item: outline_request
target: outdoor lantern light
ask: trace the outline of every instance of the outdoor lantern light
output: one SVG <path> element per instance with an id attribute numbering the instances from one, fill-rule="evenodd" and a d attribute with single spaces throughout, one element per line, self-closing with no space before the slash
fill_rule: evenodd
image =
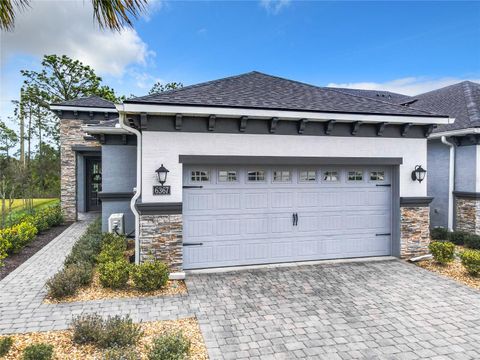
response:
<path id="1" fill-rule="evenodd" d="M 161 167 L 156 170 L 157 175 L 159 183 L 163 186 L 166 181 L 169 170 L 164 167 L 162 163 Z"/>
<path id="2" fill-rule="evenodd" d="M 427 170 L 423 169 L 421 165 L 417 165 L 411 175 L 412 180 L 418 180 L 419 184 L 420 183 L 424 180 Z"/>

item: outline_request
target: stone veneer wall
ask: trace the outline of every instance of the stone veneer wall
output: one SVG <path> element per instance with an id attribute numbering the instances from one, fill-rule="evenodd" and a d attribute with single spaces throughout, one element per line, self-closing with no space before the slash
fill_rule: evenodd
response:
<path id="1" fill-rule="evenodd" d="M 456 198 L 456 230 L 479 234 L 480 234 L 480 199 L 468 198 Z"/>
<path id="2" fill-rule="evenodd" d="M 152 255 L 157 259 L 163 261 L 169 266 L 171 271 L 181 271 L 183 260 L 182 253 L 183 249 L 182 240 L 182 228 L 183 226 L 181 213 L 173 215 L 140 215 L 140 262 L 147 260 Z"/>
<path id="3" fill-rule="evenodd" d="M 409 258 L 421 255 L 425 255 L 429 252 L 428 247 L 430 240 L 430 233 L 429 229 L 430 223 L 430 211 L 428 206 L 422 207 L 401 207 L 401 258 Z"/>
<path id="4" fill-rule="evenodd" d="M 101 145 L 96 141 L 87 141 L 83 138 L 85 134 L 80 127 L 85 123 L 81 120 L 77 119 L 60 119 L 60 144 L 61 166 L 61 205 L 66 221 L 77 221 L 76 196 L 76 188 L 77 184 L 76 177 L 76 153 L 71 149 L 72 145 L 82 145 L 95 147 Z"/>

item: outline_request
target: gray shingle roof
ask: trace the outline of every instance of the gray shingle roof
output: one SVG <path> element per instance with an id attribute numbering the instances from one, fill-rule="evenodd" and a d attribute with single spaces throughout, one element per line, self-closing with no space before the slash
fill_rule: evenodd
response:
<path id="1" fill-rule="evenodd" d="M 469 81 L 464 81 L 459 83 L 412 97 L 415 101 L 409 107 L 423 110 L 448 114 L 456 119 L 453 124 L 441 125 L 434 132 L 441 132 L 476 127 L 480 127 L 480 84 Z"/>
<path id="2" fill-rule="evenodd" d="M 354 95 L 366 97 L 379 100 L 390 102 L 396 104 L 400 104 L 410 101 L 411 97 L 407 95 L 381 90 L 369 90 L 346 88 L 332 88 L 332 89 L 347 93 Z"/>
<path id="3" fill-rule="evenodd" d="M 439 115 L 428 111 L 415 109 L 372 98 L 345 92 L 332 88 L 319 87 L 299 82 L 281 78 L 257 72 L 252 72 L 244 74 L 189 86 L 183 88 L 131 99 L 124 103 L 135 103 L 224 107 L 269 109 L 303 111 L 337 112 L 342 113 L 354 113 L 414 116 L 437 116 Z"/>
<path id="4" fill-rule="evenodd" d="M 89 107 L 96 108 L 108 108 L 110 109 L 115 108 L 115 104 L 98 96 L 88 96 L 90 97 L 76 98 L 78 99 L 69 100 L 59 103 L 52 104 L 50 105 L 65 106 Z"/>

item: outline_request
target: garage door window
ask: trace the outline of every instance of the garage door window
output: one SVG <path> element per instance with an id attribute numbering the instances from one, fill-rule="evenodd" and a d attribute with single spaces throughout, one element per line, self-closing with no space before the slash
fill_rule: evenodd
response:
<path id="1" fill-rule="evenodd" d="M 193 182 L 208 182 L 209 180 L 209 172 L 205 170 L 193 170 L 192 172 L 191 170 L 191 175 L 190 180 Z"/>
<path id="2" fill-rule="evenodd" d="M 339 173 L 336 171 L 324 171 L 323 174 L 323 181 L 328 182 L 338 182 L 340 179 Z"/>
<path id="3" fill-rule="evenodd" d="M 373 181 L 385 181 L 385 172 L 383 171 L 373 171 L 371 172 L 370 173 L 370 180 Z"/>
<path id="4" fill-rule="evenodd" d="M 290 182 L 291 180 L 291 172 L 287 170 L 274 170 L 273 173 L 273 181 L 276 182 Z"/>
<path id="5" fill-rule="evenodd" d="M 220 170 L 218 173 L 218 181 L 221 182 L 236 182 L 237 180 L 237 171 L 233 170 Z"/>
<path id="6" fill-rule="evenodd" d="M 314 170 L 304 170 L 299 172 L 299 178 L 300 182 L 315 182 L 316 180 L 316 171 Z"/>
<path id="7" fill-rule="evenodd" d="M 250 182 L 261 182 L 265 181 L 265 171 L 263 170 L 253 170 L 247 172 L 247 180 Z"/>
<path id="8" fill-rule="evenodd" d="M 348 174 L 348 181 L 363 181 L 363 173 L 364 172 L 355 170 L 353 171 L 349 171 Z"/>

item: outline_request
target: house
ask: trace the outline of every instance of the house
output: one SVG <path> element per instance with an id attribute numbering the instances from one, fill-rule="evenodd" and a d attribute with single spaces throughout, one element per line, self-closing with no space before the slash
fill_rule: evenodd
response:
<path id="1" fill-rule="evenodd" d="M 188 269 L 357 257 L 387 256 L 408 257 L 426 253 L 429 240 L 429 205 L 432 199 L 427 193 L 428 175 L 424 182 L 422 168 L 427 167 L 427 139 L 437 125 L 450 125 L 455 119 L 441 113 L 394 104 L 387 92 L 358 93 L 353 91 L 319 87 L 256 72 L 240 75 L 128 100 L 117 106 L 94 97 L 51 105 L 61 120 L 62 206 L 68 218 L 74 221 L 77 212 L 102 209 L 104 230 L 110 213 L 125 213 L 127 232 L 135 233 L 137 263 L 153 255 L 164 260 L 179 274 Z"/>
<path id="2" fill-rule="evenodd" d="M 430 208 L 431 227 L 441 226 L 480 234 L 480 98 L 480 84 L 468 81 L 459 83 L 412 97 L 409 101 L 409 106 L 429 111 L 447 114 L 456 119 L 455 123 L 439 125 L 430 136 L 428 142 L 428 156 L 427 163 L 430 180 L 427 185 L 427 194 L 434 198 Z"/>

